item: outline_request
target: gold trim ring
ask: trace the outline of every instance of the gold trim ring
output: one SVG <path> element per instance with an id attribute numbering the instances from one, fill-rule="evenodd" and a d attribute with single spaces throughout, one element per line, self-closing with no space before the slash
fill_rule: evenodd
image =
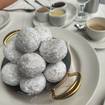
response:
<path id="1" fill-rule="evenodd" d="M 21 30 L 15 30 L 11 32 L 6 35 L 3 40 L 3 44 L 6 45 L 9 41 L 16 33 L 20 31 Z"/>
<path id="2" fill-rule="evenodd" d="M 64 79 L 60 82 L 52 89 L 51 88 L 52 96 L 55 100 L 56 99 L 64 99 L 69 97 L 76 93 L 79 89 L 80 88 L 81 74 L 79 72 L 76 72 L 72 73 L 67 73 Z M 76 76 L 76 79 L 72 85 L 63 93 L 59 95 L 56 95 L 55 91 L 56 89 L 57 88 L 62 85 L 66 78 L 71 77 L 73 77 Z"/>

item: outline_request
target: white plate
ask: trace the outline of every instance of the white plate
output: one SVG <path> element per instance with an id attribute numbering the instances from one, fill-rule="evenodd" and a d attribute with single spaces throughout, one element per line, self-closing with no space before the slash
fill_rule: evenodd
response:
<path id="1" fill-rule="evenodd" d="M 72 4 L 71 3 L 67 3 L 67 18 L 64 25 L 63 26 L 60 26 L 61 28 L 65 28 L 70 25 L 76 17 L 78 13 L 78 11 L 77 8 Z M 33 18 L 33 25 L 35 26 L 36 24 L 40 23 L 40 24 L 43 24 L 47 26 L 54 27 L 54 26 L 50 25 L 48 22 L 47 23 L 41 23 L 37 21 L 35 18 Z M 36 17 L 34 16 L 34 17 Z"/>
<path id="2" fill-rule="evenodd" d="M 9 13 L 4 11 L 0 11 L 0 29 L 4 27 L 4 26 L 8 24 L 9 20 Z"/>
<path id="3" fill-rule="evenodd" d="M 50 95 L 42 94 L 38 96 L 32 97 L 31 97 L 20 94 L 16 94 L 16 92 L 12 91 L 4 86 L 0 78 L 0 105 L 86 105 L 86 104 L 91 98 L 96 88 L 99 78 L 99 65 L 97 57 L 94 51 L 90 46 L 85 39 L 80 36 L 79 36 L 74 33 L 70 31 L 63 30 L 57 29 L 52 29 L 52 32 L 54 36 L 65 40 L 70 42 L 71 46 L 71 51 L 73 56 L 75 68 L 77 71 L 81 72 L 82 76 L 81 86 L 79 90 L 76 94 L 69 98 L 68 99 L 55 101 L 56 100 L 50 100 L 52 99 L 47 97 Z M 1 64 L 3 57 L 2 47 L 0 50 L 0 64 Z"/>

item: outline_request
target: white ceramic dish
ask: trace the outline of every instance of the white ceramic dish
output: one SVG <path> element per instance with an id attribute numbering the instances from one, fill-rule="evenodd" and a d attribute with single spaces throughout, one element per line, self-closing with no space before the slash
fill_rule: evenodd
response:
<path id="1" fill-rule="evenodd" d="M 89 43 L 94 49 L 98 50 L 102 50 L 105 49 L 105 40 L 101 41 L 90 41 L 89 39 Z"/>
<path id="2" fill-rule="evenodd" d="M 87 41 L 80 36 L 79 36 L 72 32 L 64 30 L 56 29 L 52 29 L 52 34 L 53 32 L 54 37 L 56 37 L 69 41 L 71 45 L 71 50 L 74 61 L 75 69 L 80 72 L 81 72 L 82 76 L 81 86 L 79 90 L 76 94 L 69 98 L 64 100 L 60 100 L 56 101 L 51 99 L 47 93 L 47 95 L 45 94 L 44 93 L 38 96 L 30 97 L 19 93 L 19 94 L 14 91 L 10 91 L 10 89 L 6 88 L 3 84 L 0 78 L 0 105 L 86 105 L 86 104 L 91 98 L 96 88 L 99 78 L 99 64 L 97 58 L 97 57 L 94 51 L 87 42 Z M 3 55 L 2 48 L 0 48 L 0 64 L 2 63 Z"/>
<path id="3" fill-rule="evenodd" d="M 0 11 L 0 29 L 4 27 L 4 26 L 8 24 L 9 20 L 9 13 L 4 11 Z"/>
<path id="4" fill-rule="evenodd" d="M 93 48 L 97 50 L 104 50 L 105 48 L 105 38 L 101 41 L 94 41 L 91 39 L 90 38 L 87 33 L 84 33 L 83 35 L 86 39 L 88 42 L 92 47 Z M 77 33 L 79 36 L 81 35 Z"/>
<path id="5" fill-rule="evenodd" d="M 78 11 L 76 7 L 72 4 L 71 3 L 67 3 L 67 18 L 64 25 L 59 27 L 64 28 L 65 28 L 71 24 L 76 17 L 78 13 Z M 33 24 L 34 26 L 39 23 L 34 17 L 33 20 Z M 39 24 L 43 24 L 47 26 L 53 27 L 55 27 L 51 25 L 47 22 L 48 23 L 41 23 Z"/>

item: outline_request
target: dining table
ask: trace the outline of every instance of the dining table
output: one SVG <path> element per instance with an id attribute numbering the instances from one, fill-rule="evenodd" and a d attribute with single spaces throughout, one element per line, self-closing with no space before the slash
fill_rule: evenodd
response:
<path id="1" fill-rule="evenodd" d="M 10 16 L 10 21 L 4 28 L 0 29 L 0 46 L 2 46 L 3 39 L 5 36 L 6 35 L 10 32 L 14 30 L 20 29 L 26 27 L 31 27 L 33 26 L 32 21 L 34 17 L 33 12 L 26 12 L 20 11 L 17 11 L 13 12 L 9 12 Z M 103 50 L 95 50 L 96 53 L 99 61 L 100 68 L 99 73 L 100 71 L 98 83 L 95 91 L 91 98 L 87 104 L 88 105 L 103 105 L 103 103 L 105 99 L 105 49 L 101 49 Z M 25 2 L 23 1 L 25 0 L 17 0 L 17 1 L 5 9 L 27 8 L 32 9 L 33 7 L 32 7 Z M 92 14 L 89 14 L 88 18 L 94 17 L 98 16 L 96 17 L 105 17 L 105 6 L 104 4 L 100 4 L 97 12 Z M 74 32 L 78 34 L 78 35 L 82 35 L 83 38 L 85 34 L 80 31 L 79 32 L 75 26 L 74 28 L 74 23 L 76 22 L 72 22 L 69 26 L 64 29 L 67 30 L 72 31 Z M 78 7 L 78 2 L 75 0 L 63 0 L 69 2 L 77 7 Z M 33 4 L 35 8 L 38 8 L 39 6 L 38 4 L 33 3 L 33 2 L 33 0 L 27 0 Z M 49 2 L 46 0 L 40 0 L 42 3 L 46 5 Z"/>

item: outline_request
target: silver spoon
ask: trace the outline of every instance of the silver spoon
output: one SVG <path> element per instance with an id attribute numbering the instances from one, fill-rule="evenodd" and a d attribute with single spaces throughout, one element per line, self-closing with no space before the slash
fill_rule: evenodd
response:
<path id="1" fill-rule="evenodd" d="M 43 7 L 48 7 L 46 8 L 50 9 L 53 7 L 46 6 L 37 0 L 34 0 L 36 3 Z"/>
<path id="2" fill-rule="evenodd" d="M 31 4 L 28 0 L 24 0 L 26 3 L 35 9 L 35 6 Z"/>
<path id="3" fill-rule="evenodd" d="M 43 7 L 47 7 L 49 9 L 51 8 L 48 6 L 46 6 L 40 2 L 36 0 L 33 1 Z M 34 8 L 35 8 L 28 0 L 24 0 L 25 2 Z"/>
<path id="4" fill-rule="evenodd" d="M 24 9 L 18 8 L 20 9 L 2 9 L 1 11 L 13 12 L 18 11 L 29 12 L 33 12 L 37 9 Z"/>

